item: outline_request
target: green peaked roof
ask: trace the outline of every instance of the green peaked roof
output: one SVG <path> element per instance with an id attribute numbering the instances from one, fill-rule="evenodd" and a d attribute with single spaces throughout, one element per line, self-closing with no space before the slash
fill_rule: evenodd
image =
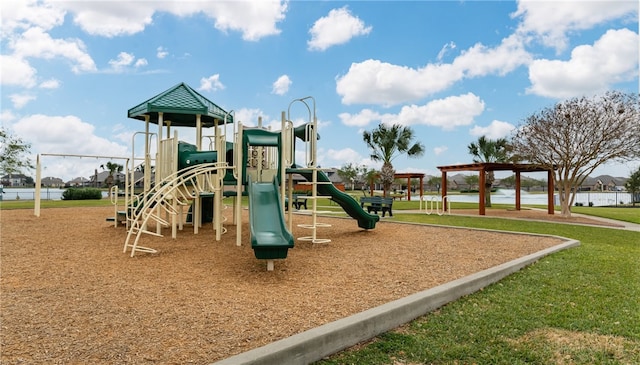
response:
<path id="1" fill-rule="evenodd" d="M 188 85 L 183 82 L 173 87 L 128 110 L 128 117 L 144 121 L 146 115 L 150 116 L 150 123 L 158 124 L 158 119 L 159 113 L 163 113 L 163 121 L 171 121 L 171 126 L 177 126 L 196 127 L 196 115 L 200 114 L 203 127 L 209 127 L 214 126 L 216 121 L 221 126 L 224 122 L 225 114 L 227 117 L 227 123 L 233 123 L 233 116 L 227 114 L 227 112 L 200 94 Z"/>

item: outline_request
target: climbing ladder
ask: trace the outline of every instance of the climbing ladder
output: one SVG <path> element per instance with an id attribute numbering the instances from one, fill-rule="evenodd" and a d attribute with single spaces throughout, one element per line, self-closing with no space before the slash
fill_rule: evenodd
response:
<path id="1" fill-rule="evenodd" d="M 206 193 L 222 194 L 223 186 L 223 178 L 228 167 L 227 163 L 216 162 L 197 165 L 184 169 L 168 175 L 148 192 L 142 202 L 134 207 L 131 217 L 130 225 L 124 246 L 123 253 L 131 248 L 131 258 L 138 252 L 156 253 L 158 250 L 138 245 L 142 233 L 154 236 L 162 236 L 159 230 L 151 231 L 147 228 L 151 222 L 155 222 L 163 227 L 172 226 L 172 236 L 175 237 L 177 225 L 175 219 L 179 217 L 180 228 L 182 228 L 182 217 L 183 207 L 188 205 L 190 201 L 198 200 L 199 196 Z M 220 234 L 224 232 L 224 227 L 214 224 L 216 231 L 216 240 L 220 240 Z M 194 219 L 194 231 L 199 222 Z M 130 242 L 134 236 L 133 243 Z M 219 216 L 214 219 L 221 219 Z"/>

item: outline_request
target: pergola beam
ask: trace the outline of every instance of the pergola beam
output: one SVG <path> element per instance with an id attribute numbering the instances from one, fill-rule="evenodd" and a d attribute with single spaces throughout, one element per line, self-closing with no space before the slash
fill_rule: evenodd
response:
<path id="1" fill-rule="evenodd" d="M 485 196 L 486 190 L 485 186 L 486 178 L 486 172 L 491 171 L 510 171 L 514 172 L 516 179 L 516 193 L 515 200 L 516 210 L 521 210 L 521 178 L 520 174 L 523 172 L 547 172 L 547 203 L 548 207 L 547 212 L 552 215 L 554 214 L 554 197 L 553 170 L 539 165 L 531 164 L 503 163 L 474 163 L 468 164 L 442 166 L 437 167 L 442 173 L 442 195 L 443 201 L 447 193 L 447 172 L 452 171 L 478 171 L 479 175 L 479 215 L 485 215 Z M 444 211 L 448 208 L 444 205 Z"/>

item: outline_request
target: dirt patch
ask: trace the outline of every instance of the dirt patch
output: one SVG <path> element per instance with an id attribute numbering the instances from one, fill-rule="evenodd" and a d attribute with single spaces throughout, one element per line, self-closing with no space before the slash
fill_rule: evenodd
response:
<path id="1" fill-rule="evenodd" d="M 249 244 L 246 212 L 243 221 L 243 247 L 235 246 L 235 226 L 230 224 L 222 240 L 216 242 L 211 224 L 206 224 L 196 236 L 189 225 L 179 232 L 177 240 L 172 240 L 168 229 L 163 230 L 165 237 L 143 237 L 141 245 L 158 249 L 158 254 L 138 254 L 133 258 L 122 252 L 126 231 L 104 221 L 113 211 L 107 208 L 60 208 L 43 210 L 40 218 L 35 217 L 32 210 L 1 211 L 1 363 L 209 363 L 462 277 L 558 244 L 559 239 L 395 223 L 383 221 L 374 230 L 364 231 L 352 219 L 318 218 L 332 227 L 318 229 L 318 237 L 331 239 L 331 243 L 319 244 L 297 241 L 286 260 L 277 260 L 274 272 L 266 272 L 266 262 L 256 259 Z M 310 230 L 294 226 L 294 237 L 308 236 Z M 294 216 L 295 224 L 310 223 L 310 216 Z"/>
<path id="2" fill-rule="evenodd" d="M 541 352 L 550 352 L 551 363 L 561 365 L 575 364 L 579 358 L 581 363 L 601 363 L 605 359 L 622 364 L 635 364 L 640 358 L 639 348 L 640 344 L 621 337 L 563 330 L 551 328 L 544 328 L 535 330 L 517 339 L 508 341 L 516 347 Z"/>

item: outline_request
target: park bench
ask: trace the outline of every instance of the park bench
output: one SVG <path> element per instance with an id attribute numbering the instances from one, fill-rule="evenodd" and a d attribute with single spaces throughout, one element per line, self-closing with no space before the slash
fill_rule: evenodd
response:
<path id="1" fill-rule="evenodd" d="M 393 202 L 393 198 L 385 198 L 376 196 L 374 197 L 363 197 L 360 199 L 361 207 L 367 210 L 368 213 L 374 212 L 374 214 L 378 214 L 378 211 L 381 211 L 383 218 L 388 211 L 390 216 L 393 216 L 392 208 Z"/>
<path id="2" fill-rule="evenodd" d="M 293 194 L 292 198 L 293 200 L 292 204 L 295 208 L 299 210 L 303 207 L 305 208 L 303 209 L 307 209 L 307 195 L 301 194 Z"/>
<path id="3" fill-rule="evenodd" d="M 292 197 L 292 206 L 297 210 L 299 210 L 304 207 L 304 209 L 308 209 L 307 206 L 307 195 L 303 194 L 293 194 Z M 288 197 L 285 202 L 285 209 L 288 209 Z"/>

